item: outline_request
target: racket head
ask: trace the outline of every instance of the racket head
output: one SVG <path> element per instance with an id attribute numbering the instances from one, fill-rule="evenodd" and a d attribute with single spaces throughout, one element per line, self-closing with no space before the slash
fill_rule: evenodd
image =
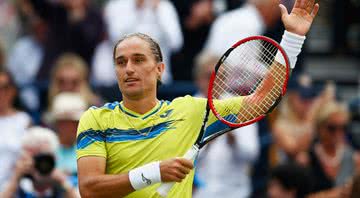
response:
<path id="1" fill-rule="evenodd" d="M 248 125 L 256 122 L 262 119 L 275 108 L 285 94 L 290 72 L 290 66 L 288 58 L 284 49 L 274 40 L 264 36 L 253 36 L 241 40 L 236 43 L 228 50 L 224 54 L 219 60 L 213 72 L 209 81 L 208 92 L 208 104 L 213 114 L 223 123 L 227 125 L 232 129 Z M 276 93 L 268 95 L 272 104 L 268 104 L 261 110 L 263 111 L 249 118 L 243 119 L 240 122 L 241 113 L 239 112 L 232 116 L 226 118 L 227 110 L 219 113 L 215 100 L 224 100 L 232 97 L 249 96 L 254 92 L 264 79 L 265 75 L 273 65 L 280 68 L 273 71 L 281 70 L 280 77 L 272 75 L 272 76 L 276 81 L 272 90 L 275 90 Z M 230 130 L 224 130 L 207 138 L 209 141 L 224 133 L 228 132 Z M 237 107 L 232 105 L 227 111 L 232 112 L 231 108 Z M 227 85 L 227 81 L 233 84 L 230 86 Z M 229 63 L 228 58 L 234 59 Z M 255 76 L 257 72 L 260 76 Z M 248 77 L 254 77 L 249 80 Z M 220 94 L 218 90 L 219 90 L 223 93 Z M 241 69 L 241 73 L 237 71 Z M 249 85 L 242 86 L 247 83 Z M 244 111 L 247 111 L 244 106 Z"/>

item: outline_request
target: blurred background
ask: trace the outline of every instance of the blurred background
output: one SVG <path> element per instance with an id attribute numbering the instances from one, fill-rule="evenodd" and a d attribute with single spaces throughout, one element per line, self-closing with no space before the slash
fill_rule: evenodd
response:
<path id="1" fill-rule="evenodd" d="M 158 95 L 160 99 L 170 100 L 187 94 L 200 96 L 205 94 L 210 72 L 218 57 L 235 41 L 253 35 L 267 35 L 280 43 L 284 28 L 281 21 L 278 3 L 283 3 L 290 12 L 295 0 L 4 0 L 0 0 L 0 134 L 0 163 L 3 168 L 0 173 L 0 197 L 15 197 L 10 193 L 31 194 L 42 198 L 46 189 L 51 189 L 55 195 L 57 185 L 68 187 L 66 193 L 76 191 L 76 179 L 75 138 L 77 124 L 81 114 L 92 105 L 101 106 L 105 103 L 122 100 L 113 68 L 112 52 L 114 44 L 124 35 L 135 32 L 147 33 L 158 41 L 163 52 L 166 69 Z M 194 197 L 283 197 L 288 194 L 299 198 L 310 194 L 314 197 L 354 197 L 360 187 L 356 176 L 360 163 L 359 151 L 360 143 L 360 0 L 321 0 L 319 13 L 308 35 L 289 84 L 287 96 L 276 110 L 264 120 L 242 131 L 236 131 L 208 146 L 240 153 L 221 159 L 234 174 L 212 174 L 220 171 L 219 162 L 206 157 L 216 155 L 216 149 L 206 149 L 210 152 L 201 156 L 194 186 Z M 34 125 L 44 127 L 55 133 L 59 145 L 52 155 L 55 161 L 53 169 L 62 173 L 54 175 L 49 173 L 40 177 L 34 176 L 28 177 L 36 187 L 30 190 L 18 180 L 26 173 L 24 152 L 26 143 L 21 140 Z M 52 178 L 52 185 L 44 185 L 44 177 Z M 8 191 L 11 184 L 20 190 Z M 44 138 L 39 135 L 28 135 L 32 138 Z M 30 158 L 37 159 L 37 152 Z M 225 183 L 223 178 L 231 178 Z M 51 163 L 45 158 L 45 163 Z"/>

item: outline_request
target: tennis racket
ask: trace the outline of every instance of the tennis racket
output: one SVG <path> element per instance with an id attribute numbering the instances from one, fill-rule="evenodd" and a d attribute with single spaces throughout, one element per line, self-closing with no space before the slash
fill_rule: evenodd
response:
<path id="1" fill-rule="evenodd" d="M 239 41 L 226 51 L 217 63 L 209 81 L 207 102 L 205 114 L 198 138 L 193 146 L 183 157 L 187 159 L 194 160 L 202 147 L 215 138 L 236 128 L 251 124 L 260 120 L 273 110 L 277 105 L 286 91 L 287 82 L 289 77 L 289 62 L 286 53 L 277 42 L 269 38 L 262 36 L 252 36 Z M 162 197 L 166 197 L 175 182 L 168 183 L 163 183 L 157 190 Z M 210 111 L 222 123 L 223 127 L 209 127 L 208 122 Z"/>

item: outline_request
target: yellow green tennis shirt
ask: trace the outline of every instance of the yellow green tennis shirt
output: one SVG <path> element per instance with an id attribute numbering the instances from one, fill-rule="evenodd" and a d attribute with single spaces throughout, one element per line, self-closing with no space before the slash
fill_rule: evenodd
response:
<path id="1" fill-rule="evenodd" d="M 86 156 L 100 156 L 106 158 L 106 174 L 117 174 L 126 173 L 135 168 L 151 162 L 164 160 L 175 157 L 183 156 L 185 153 L 195 142 L 202 124 L 206 105 L 206 99 L 197 98 L 189 96 L 185 96 L 169 101 L 159 101 L 157 105 L 150 111 L 142 115 L 132 111 L 124 107 L 121 102 L 109 103 L 100 108 L 92 107 L 85 112 L 80 121 L 77 136 L 77 159 Z M 176 198 L 190 198 L 192 195 L 192 187 L 194 171 L 193 171 L 180 183 L 176 183 L 167 197 Z M 132 193 L 125 197 L 132 198 L 159 197 L 156 191 L 160 184 L 155 184 Z M 210 124 L 207 128 L 206 133 L 211 133 L 227 126 L 214 118 L 210 112 L 209 122 Z"/>

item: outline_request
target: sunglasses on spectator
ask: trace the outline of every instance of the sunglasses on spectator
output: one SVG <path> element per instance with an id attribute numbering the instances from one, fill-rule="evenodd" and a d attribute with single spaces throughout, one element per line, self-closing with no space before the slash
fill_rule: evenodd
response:
<path id="1" fill-rule="evenodd" d="M 326 125 L 327 132 L 328 131 L 332 133 L 338 131 L 347 131 L 348 127 L 348 125 L 346 124 L 339 124 L 341 125 L 337 124 L 330 124 Z"/>
<path id="2" fill-rule="evenodd" d="M 70 83 L 74 85 L 74 84 L 78 84 L 82 81 L 81 80 L 77 79 L 70 79 L 62 78 L 58 78 L 57 81 L 59 84 Z"/>

